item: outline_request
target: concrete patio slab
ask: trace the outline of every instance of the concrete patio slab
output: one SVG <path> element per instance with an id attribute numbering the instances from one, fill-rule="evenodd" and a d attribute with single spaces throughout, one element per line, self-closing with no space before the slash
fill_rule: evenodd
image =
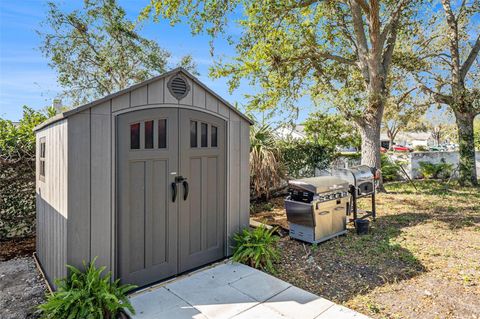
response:
<path id="1" fill-rule="evenodd" d="M 182 319 L 186 318 L 201 319 L 213 319 L 234 318 L 239 319 L 260 318 L 343 319 L 363 319 L 368 318 L 349 309 L 338 305 L 287 283 L 265 273 L 241 264 L 229 262 L 224 262 L 135 293 L 129 297 L 136 311 L 132 318 L 137 319 Z"/>
<path id="2" fill-rule="evenodd" d="M 335 305 L 334 303 L 326 299 L 317 296 L 294 286 L 290 286 L 289 288 L 263 303 L 266 306 L 282 314 L 287 318 L 300 319 L 313 319 L 331 307 Z"/>
<path id="3" fill-rule="evenodd" d="M 243 293 L 249 296 L 257 301 L 262 302 L 274 296 L 290 287 L 291 285 L 281 280 L 260 271 L 256 271 L 256 272 L 240 280 L 233 282 L 231 286 Z M 253 290 L 252 287 L 256 287 Z"/>

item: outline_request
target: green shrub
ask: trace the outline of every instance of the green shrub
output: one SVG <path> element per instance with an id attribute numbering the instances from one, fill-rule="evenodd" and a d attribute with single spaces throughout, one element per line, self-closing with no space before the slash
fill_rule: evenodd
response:
<path id="1" fill-rule="evenodd" d="M 334 150 L 326 146 L 306 140 L 291 140 L 289 141 L 282 141 L 278 142 L 278 148 L 280 152 L 283 164 L 289 178 L 307 177 L 314 176 L 315 169 L 324 169 L 328 167 L 332 160 L 334 155 Z"/>
<path id="2" fill-rule="evenodd" d="M 275 229 L 268 230 L 266 227 L 262 226 L 254 229 L 245 228 L 240 232 L 234 235 L 233 239 L 235 243 L 233 256 L 233 260 L 238 262 L 243 263 L 255 268 L 265 270 L 273 273 L 275 271 L 273 263 L 279 260 L 280 256 L 277 245 L 279 238 L 278 236 L 274 235 Z"/>
<path id="3" fill-rule="evenodd" d="M 116 318 L 120 311 L 128 309 L 130 312 L 135 313 L 126 293 L 136 287 L 132 285 L 120 285 L 118 279 L 111 283 L 111 273 L 108 273 L 104 276 L 101 275 L 105 267 L 96 268 L 94 264 L 96 257 L 88 266 L 84 263 L 85 272 L 69 265 L 67 266 L 70 272 L 69 277 L 56 281 L 57 291 L 52 294 L 48 295 L 46 303 L 39 306 L 43 318 L 56 319 L 97 319 L 106 318 L 104 319 Z"/>
<path id="4" fill-rule="evenodd" d="M 385 154 L 381 154 L 381 166 L 382 176 L 384 181 L 395 181 L 400 179 L 401 175 L 401 169 L 399 165 L 399 164 L 392 160 L 386 155 Z"/>
<path id="5" fill-rule="evenodd" d="M 43 112 L 36 111 L 24 105 L 23 110 L 23 116 L 19 123 L 13 123 L 12 121 L 0 118 L 0 240 L 8 238 L 30 236 L 35 234 L 35 138 L 34 127 L 55 114 L 53 109 L 49 109 Z"/>
<path id="6" fill-rule="evenodd" d="M 425 152 L 429 150 L 426 146 L 420 145 L 418 145 L 414 147 L 414 151 L 419 152 Z"/>
<path id="7" fill-rule="evenodd" d="M 445 160 L 441 159 L 443 160 L 439 163 L 435 164 L 436 163 L 424 162 L 419 162 L 420 167 L 420 171 L 424 178 L 431 179 L 446 179 L 450 177 L 452 173 L 453 169 L 453 165 L 445 162 Z"/>

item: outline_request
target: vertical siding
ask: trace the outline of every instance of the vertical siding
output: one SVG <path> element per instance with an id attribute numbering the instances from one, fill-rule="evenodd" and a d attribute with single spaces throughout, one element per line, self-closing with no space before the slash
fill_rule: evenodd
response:
<path id="1" fill-rule="evenodd" d="M 68 209 L 69 215 L 68 222 L 67 259 L 68 263 L 77 267 L 82 267 L 82 261 L 89 261 L 91 256 L 90 253 L 91 220 L 90 211 L 90 173 L 90 162 L 91 164 L 90 143 L 91 138 L 90 131 L 90 110 L 85 111 L 74 115 L 69 118 L 69 123 L 68 138 L 69 142 L 68 155 Z M 94 107 L 93 112 L 97 111 Z"/>
<path id="2" fill-rule="evenodd" d="M 241 125 L 240 118 L 231 111 L 228 133 L 228 139 L 229 143 L 228 148 L 229 153 L 227 157 L 229 162 L 228 165 L 227 175 L 228 189 L 227 224 L 227 237 L 229 241 L 227 251 L 230 255 L 232 243 L 231 240 L 233 235 L 240 230 L 240 183 L 241 179 L 240 164 L 240 139 L 241 135 L 240 132 Z"/>
<path id="3" fill-rule="evenodd" d="M 98 256 L 96 264 L 100 266 L 106 266 L 108 272 L 111 268 L 110 264 L 111 242 L 111 141 L 111 113 L 110 102 L 106 102 L 92 109 L 91 114 L 91 197 L 91 243 L 90 252 L 91 258 Z"/>
<path id="4" fill-rule="evenodd" d="M 36 192 L 37 232 L 37 255 L 49 281 L 53 283 L 54 279 L 61 278 L 66 276 L 66 266 L 67 260 L 66 255 L 67 244 L 66 240 L 68 215 L 67 210 L 67 194 L 68 190 L 67 179 L 67 164 L 68 158 L 67 147 L 68 143 L 67 134 L 67 120 L 62 120 L 36 133 L 36 139 L 37 143 L 36 148 L 37 155 L 36 170 Z M 46 147 L 45 160 L 45 178 L 43 182 L 39 178 L 39 151 L 41 138 L 45 138 Z"/>
<path id="5" fill-rule="evenodd" d="M 241 120 L 240 135 L 240 173 L 241 171 L 240 180 L 240 206 L 239 210 L 240 218 L 240 227 L 243 228 L 249 226 L 250 198 L 250 182 L 249 165 L 250 143 L 249 139 L 250 127 L 249 123 Z"/>

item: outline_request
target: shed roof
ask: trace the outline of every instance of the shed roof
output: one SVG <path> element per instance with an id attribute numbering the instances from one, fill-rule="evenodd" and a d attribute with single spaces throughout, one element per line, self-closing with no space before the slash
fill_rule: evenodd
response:
<path id="1" fill-rule="evenodd" d="M 179 67 L 172 70 L 124 89 L 101 98 L 89 103 L 82 105 L 70 110 L 58 114 L 35 127 L 33 131 L 37 131 L 46 127 L 56 122 L 73 115 L 96 106 L 111 99 L 139 88 L 148 84 L 177 73 L 181 72 L 193 81 L 218 99 L 250 124 L 254 124 L 254 122 L 248 117 L 242 113 L 227 101 L 209 88 L 188 71 L 181 67 Z"/>

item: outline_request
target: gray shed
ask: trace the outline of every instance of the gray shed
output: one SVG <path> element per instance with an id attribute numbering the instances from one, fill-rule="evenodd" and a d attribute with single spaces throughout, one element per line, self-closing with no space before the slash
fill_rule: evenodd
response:
<path id="1" fill-rule="evenodd" d="M 36 128 L 37 156 L 36 194 L 37 226 L 37 256 L 49 281 L 66 276 L 66 264 L 80 266 L 98 256 L 96 264 L 104 266 L 124 282 L 143 286 L 221 259 L 231 254 L 230 237 L 249 223 L 249 127 L 252 121 L 186 71 L 179 68 L 164 74 L 56 116 Z"/>

